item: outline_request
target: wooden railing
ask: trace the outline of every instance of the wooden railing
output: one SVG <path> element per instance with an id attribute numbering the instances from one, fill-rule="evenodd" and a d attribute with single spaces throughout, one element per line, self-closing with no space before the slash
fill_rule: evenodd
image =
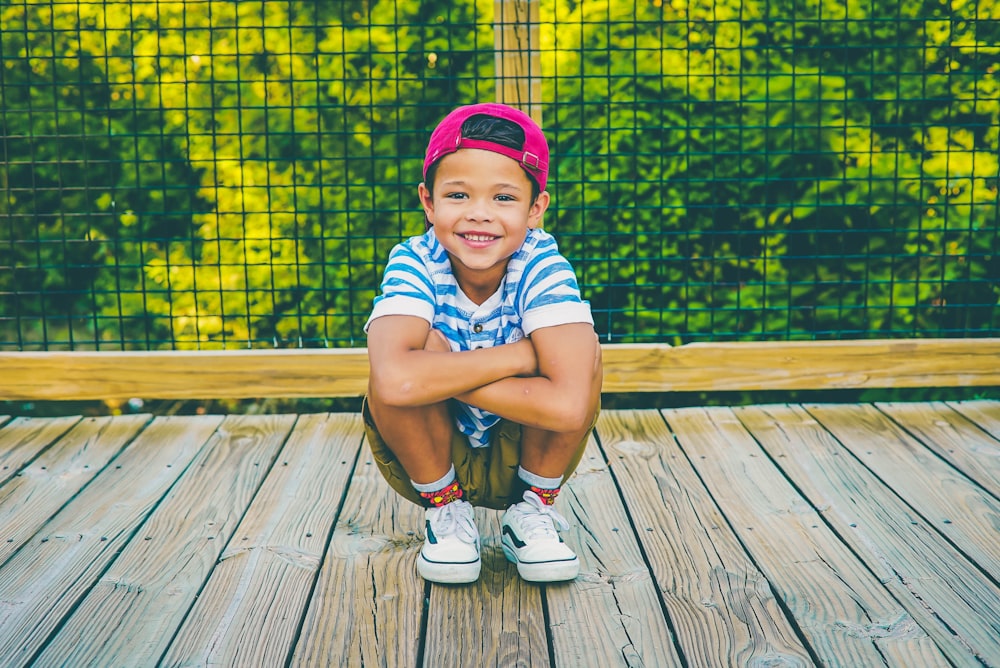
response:
<path id="1" fill-rule="evenodd" d="M 675 347 L 658 344 L 604 344 L 605 393 L 690 391 L 785 390 L 1000 386 L 1000 338 L 982 339 L 908 339 L 806 342 L 752 342 L 698 343 Z M 300 349 L 280 350 L 119 352 L 0 352 L 0 400 L 164 399 L 285 397 L 289 398 L 362 396 L 366 390 L 369 369 L 366 349 Z"/>

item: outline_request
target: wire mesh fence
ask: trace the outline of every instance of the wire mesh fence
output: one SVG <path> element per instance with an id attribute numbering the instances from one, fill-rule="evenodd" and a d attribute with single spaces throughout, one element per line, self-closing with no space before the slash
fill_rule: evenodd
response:
<path id="1" fill-rule="evenodd" d="M 537 59 L 538 112 L 553 149 L 546 225 L 575 266 L 603 342 L 997 336 L 1000 331 L 1000 206 L 997 144 L 1000 131 L 1000 8 L 984 0 L 872 2 L 777 0 L 532 0 L 538 4 L 530 48 Z M 111 2 L 0 2 L 2 165 L 0 176 L 0 350 L 364 346 L 363 328 L 391 246 L 424 228 L 416 193 L 425 142 L 435 123 L 454 105 L 495 99 L 499 85 L 495 25 L 503 0 L 288 2 Z"/>

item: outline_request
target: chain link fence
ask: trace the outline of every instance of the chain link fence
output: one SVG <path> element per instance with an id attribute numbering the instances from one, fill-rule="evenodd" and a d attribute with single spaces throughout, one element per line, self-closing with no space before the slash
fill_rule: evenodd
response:
<path id="1" fill-rule="evenodd" d="M 603 342 L 651 342 L 997 336 L 1000 332 L 1000 200 L 998 196 L 1000 6 L 981 0 L 874 2 L 763 0 L 531 0 L 532 110 L 549 135 L 554 159 L 549 188 L 554 201 L 544 221 L 576 268 Z M 128 350 L 365 346 L 363 329 L 389 248 L 424 228 L 416 191 L 426 139 L 437 121 L 454 105 L 495 99 L 503 85 L 495 30 L 506 0 L 289 2 L 97 2 L 0 2 L 0 135 L 0 350 Z"/>

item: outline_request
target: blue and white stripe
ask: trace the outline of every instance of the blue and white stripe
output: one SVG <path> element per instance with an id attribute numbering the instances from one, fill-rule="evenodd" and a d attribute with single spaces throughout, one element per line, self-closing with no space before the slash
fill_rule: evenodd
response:
<path id="1" fill-rule="evenodd" d="M 505 277 L 496 293 L 480 305 L 475 304 L 460 289 L 451 268 L 449 256 L 431 230 L 394 247 L 389 257 L 381 286 L 381 294 L 376 297 L 365 331 L 374 319 L 387 315 L 409 315 L 421 317 L 443 332 L 455 351 L 476 349 L 515 342 L 539 328 L 578 322 L 593 324 L 589 303 L 582 300 L 573 267 L 559 252 L 554 237 L 543 230 L 530 229 L 522 247 L 510 257 Z M 489 446 L 489 430 L 501 419 L 496 415 L 469 405 L 458 403 L 457 421 L 460 431 L 468 437 L 473 448 Z"/>

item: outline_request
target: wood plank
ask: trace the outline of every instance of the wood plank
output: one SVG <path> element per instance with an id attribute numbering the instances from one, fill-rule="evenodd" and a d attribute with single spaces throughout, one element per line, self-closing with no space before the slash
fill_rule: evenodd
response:
<path id="1" fill-rule="evenodd" d="M 70 504 L 64 508 L 0 568 L 0 665 L 15 665 L 28 660 L 38 651 L 127 543 L 221 422 L 218 416 L 176 418 L 162 417 L 155 420 Z"/>
<path id="2" fill-rule="evenodd" d="M 0 485 L 18 473 L 25 464 L 35 458 L 41 452 L 65 433 L 81 419 L 78 415 L 54 418 L 17 418 L 0 430 Z"/>
<path id="3" fill-rule="evenodd" d="M 949 402 L 950 406 L 974 422 L 982 429 L 1000 441 L 1000 401 L 973 400 L 975 401 Z"/>
<path id="4" fill-rule="evenodd" d="M 935 339 L 695 343 L 673 348 L 655 344 L 637 345 L 620 344 L 604 347 L 604 392 L 763 390 L 824 389 L 914 387 L 965 387 L 981 385 L 1000 386 L 1000 343 L 999 339 Z"/>
<path id="5" fill-rule="evenodd" d="M 614 666 L 676 666 L 682 664 L 659 598 L 659 591 L 646 564 L 638 541 L 603 455 L 592 436 L 582 461 L 560 495 L 557 506 L 571 524 L 563 539 L 577 552 L 581 562 L 581 573 L 575 581 L 562 585 L 546 587 L 545 592 L 551 642 L 556 665 L 603 668 Z"/>
<path id="6" fill-rule="evenodd" d="M 272 469 L 265 480 L 160 665 L 171 666 L 216 665 L 251 666 L 284 665 L 294 644 L 346 486 L 351 475 L 362 438 L 360 416 L 345 414 L 301 415 Z"/>
<path id="7" fill-rule="evenodd" d="M 909 505 L 923 520 L 947 537 L 964 553 L 997 581 L 1000 577 L 1000 502 L 931 451 L 873 406 L 812 405 L 809 410 L 850 452 Z M 925 404 L 917 404 L 926 413 L 931 413 Z"/>
<path id="8" fill-rule="evenodd" d="M 127 544 L 93 589 L 87 594 L 38 657 L 40 665 L 155 665 L 195 599 L 259 486 L 294 422 L 294 416 L 228 416 L 198 455 L 144 523 L 136 539 Z"/>
<path id="9" fill-rule="evenodd" d="M 820 509 L 825 522 L 848 544 L 955 665 L 979 665 L 980 658 L 988 663 L 1000 663 L 1000 592 L 968 560 L 915 514 L 869 471 L 846 452 L 833 436 L 802 406 L 770 406 L 733 409 L 763 447 L 815 509 Z M 880 633 L 879 627 L 865 626 L 859 632 Z"/>
<path id="10" fill-rule="evenodd" d="M 757 569 L 726 524 L 698 476 L 684 458 L 658 411 L 603 411 L 597 425 L 598 436 L 650 564 L 686 664 L 706 666 L 781 663 L 799 666 L 813 662 L 788 622 L 763 575 Z"/>
<path id="11" fill-rule="evenodd" d="M 550 665 L 541 587 L 521 581 L 514 566 L 505 559 L 501 549 L 500 512 L 478 507 L 476 511 L 476 521 L 481 534 L 483 566 L 479 581 L 462 587 L 431 585 L 423 666 L 530 666 L 542 668 Z"/>
<path id="12" fill-rule="evenodd" d="M 943 665 L 946 661 L 926 635 L 917 631 L 914 621 L 823 522 L 818 514 L 782 475 L 728 408 L 664 410 L 665 417 L 682 449 L 700 475 L 725 518 L 794 619 L 796 625 L 821 664 L 830 665 Z M 888 633 L 903 637 L 886 641 L 870 629 L 889 629 Z"/>
<path id="13" fill-rule="evenodd" d="M 44 400 L 128 399 L 134 397 L 168 399 L 286 397 L 361 396 L 366 392 L 369 369 L 366 349 L 297 349 L 261 350 L 196 351 L 0 352 L 0 367 L 6 370 L 0 377 L 0 399 Z"/>
<path id="14" fill-rule="evenodd" d="M 421 644 L 420 632 L 425 602 L 425 585 L 415 572 L 415 559 L 422 545 L 423 510 L 391 491 L 375 465 L 366 443 L 362 448 L 319 575 L 291 662 L 293 666 L 355 665 L 360 666 L 412 667 L 417 665 Z"/>
<path id="15" fill-rule="evenodd" d="M 90 482 L 152 418 L 147 415 L 87 418 L 79 422 L 53 445 L 20 470 L 19 474 L 0 488 L 0 565 L 25 543 L 68 501 Z"/>
<path id="16" fill-rule="evenodd" d="M 983 339 L 937 339 L 694 343 L 677 347 L 661 344 L 603 344 L 604 392 L 636 392 L 995 386 L 1000 385 L 1000 338 Z M 366 392 L 369 368 L 365 348 L 312 350 L 308 349 L 200 351 L 0 352 L 0 398 L 8 400 L 63 400 L 153 398 L 167 399 L 285 397 L 360 397 Z"/>
<path id="17" fill-rule="evenodd" d="M 996 497 L 1000 497 L 1000 441 L 992 437 L 981 427 L 951 405 L 941 402 L 927 403 L 878 403 L 878 407 L 909 432 L 913 434 L 938 455 Z M 1000 402 L 996 402 L 998 415 L 1000 415 Z"/>

